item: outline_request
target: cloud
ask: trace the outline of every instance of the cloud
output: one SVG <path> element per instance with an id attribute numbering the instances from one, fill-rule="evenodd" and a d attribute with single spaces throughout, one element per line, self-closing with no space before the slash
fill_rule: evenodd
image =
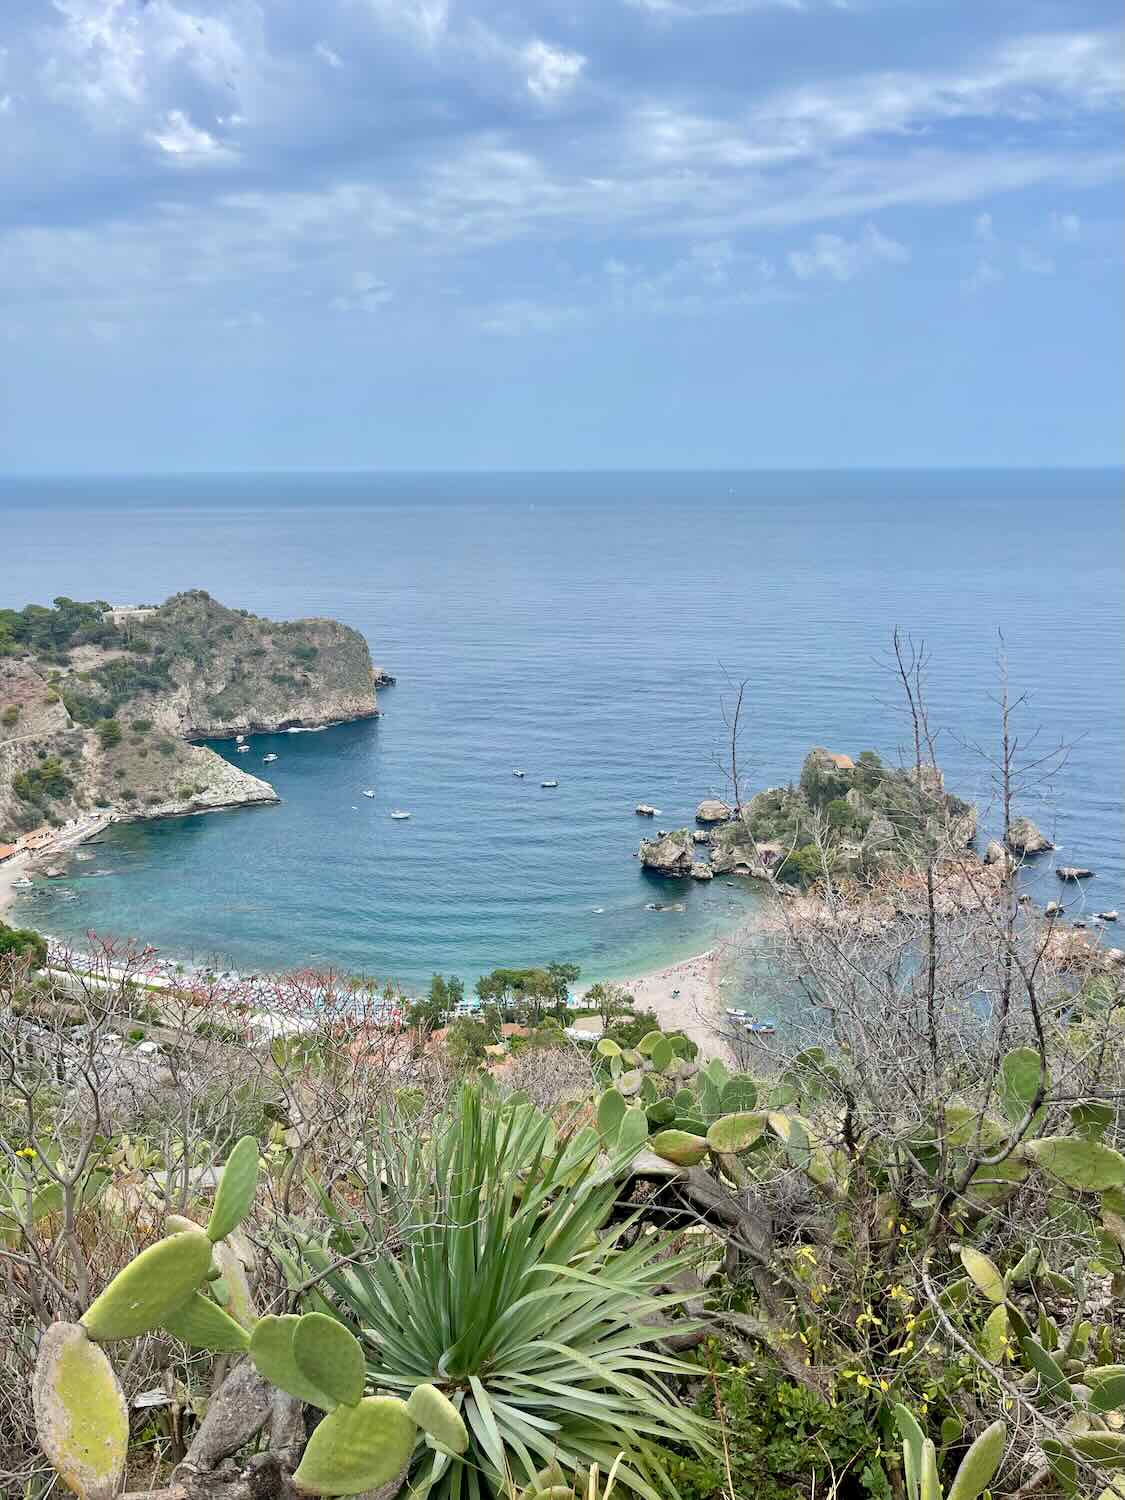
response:
<path id="1" fill-rule="evenodd" d="M 965 293 L 974 294 L 1002 281 L 1004 275 L 990 262 L 982 259 L 970 274 L 961 280 L 961 288 Z"/>
<path id="2" fill-rule="evenodd" d="M 477 309 L 476 314 L 477 326 L 485 333 L 505 337 L 520 337 L 528 335 L 548 335 L 581 325 L 586 319 L 586 311 L 576 306 L 560 306 L 541 303 L 531 299 L 515 298 Z"/>
<path id="3" fill-rule="evenodd" d="M 182 110 L 174 109 L 167 112 L 164 124 L 148 133 L 149 140 L 167 154 L 183 160 L 202 159 L 216 160 L 232 158 L 235 153 L 206 130 L 193 124 Z"/>
<path id="4" fill-rule="evenodd" d="M 527 69 L 527 88 L 539 101 L 548 102 L 571 90 L 588 60 L 579 53 L 567 51 L 536 39 L 523 48 L 522 59 Z"/>
<path id="5" fill-rule="evenodd" d="M 903 264 L 910 259 L 909 251 L 904 245 L 884 235 L 874 225 L 868 225 L 860 238 L 850 241 L 839 235 L 824 233 L 815 236 L 809 249 L 791 251 L 787 257 L 790 268 L 799 279 L 806 280 L 824 277 L 841 282 L 847 282 L 881 264 Z"/>
<path id="6" fill-rule="evenodd" d="M 450 11 L 448 0 L 361 0 L 381 27 L 397 33 L 430 50 L 444 39 L 449 27 Z"/>
<path id="7" fill-rule="evenodd" d="M 323 41 L 318 41 L 313 48 L 313 54 L 333 69 L 339 69 L 343 67 L 343 61 L 339 54 Z"/>
<path id="8" fill-rule="evenodd" d="M 974 220 L 974 236 L 977 240 L 987 243 L 993 242 L 995 238 L 992 213 L 982 211 Z"/>
<path id="9" fill-rule="evenodd" d="M 1051 214 L 1051 226 L 1054 233 L 1065 241 L 1076 242 L 1081 238 L 1081 220 L 1078 214 L 1071 212 Z"/>
<path id="10" fill-rule="evenodd" d="M 333 297 L 330 304 L 335 310 L 374 313 L 386 304 L 393 300 L 394 294 L 391 288 L 383 281 L 369 271 L 356 271 L 351 278 L 351 290 L 350 294 Z"/>

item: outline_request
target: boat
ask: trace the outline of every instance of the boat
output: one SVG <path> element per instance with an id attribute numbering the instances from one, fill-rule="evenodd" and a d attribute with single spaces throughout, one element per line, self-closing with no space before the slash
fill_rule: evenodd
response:
<path id="1" fill-rule="evenodd" d="M 33 881 L 25 876 L 17 879 L 12 882 L 12 889 L 29 889 L 33 888 Z"/>
<path id="2" fill-rule="evenodd" d="M 1117 922 L 1119 914 L 1115 909 L 1096 913 L 1100 920 L 1107 922 Z"/>
<path id="3" fill-rule="evenodd" d="M 557 779 L 548 779 L 541 782 L 541 787 L 546 788 L 556 788 L 560 785 Z"/>
<path id="4" fill-rule="evenodd" d="M 240 745 L 245 742 L 245 736 L 239 733 L 236 737 L 236 743 Z"/>
<path id="5" fill-rule="evenodd" d="M 263 758 L 264 763 L 274 762 L 278 759 L 278 755 L 272 752 L 265 755 Z"/>
<path id="6" fill-rule="evenodd" d="M 771 1018 L 760 1020 L 753 1014 L 743 1009 L 728 1007 L 726 1013 L 745 1032 L 751 1035 L 774 1035 L 776 1028 L 776 1022 Z"/>
<path id="7" fill-rule="evenodd" d="M 411 813 L 407 811 L 395 809 L 390 813 L 390 817 L 395 820 L 406 820 L 411 817 Z"/>
<path id="8" fill-rule="evenodd" d="M 371 799 L 375 797 L 375 792 L 373 788 L 363 790 L 363 795 L 367 798 Z"/>
<path id="9" fill-rule="evenodd" d="M 250 749 L 250 746 L 246 744 L 239 744 L 237 748 L 238 753 L 248 753 Z"/>
<path id="10" fill-rule="evenodd" d="M 523 769 L 514 768 L 512 772 L 513 776 L 520 778 L 524 778 L 527 772 Z"/>

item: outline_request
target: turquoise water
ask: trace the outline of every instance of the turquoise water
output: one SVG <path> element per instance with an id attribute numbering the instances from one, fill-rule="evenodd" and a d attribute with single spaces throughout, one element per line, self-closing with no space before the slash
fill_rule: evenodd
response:
<path id="1" fill-rule="evenodd" d="M 885 657 L 894 624 L 924 636 L 932 655 L 931 696 L 948 784 L 988 808 L 990 773 L 971 747 L 994 735 L 997 631 L 1004 631 L 1013 686 L 1031 692 L 1025 725 L 1074 742 L 1066 770 L 1025 807 L 1062 845 L 1064 860 L 1098 870 L 1084 896 L 1091 908 L 1125 907 L 1122 837 L 1123 655 L 1121 475 L 1114 473 L 945 473 L 193 477 L 0 482 L 4 530 L 3 603 L 17 605 L 58 595 L 151 601 L 188 586 L 273 617 L 329 614 L 361 629 L 398 685 L 379 694 L 384 718 L 316 733 L 255 737 L 252 754 L 231 759 L 274 780 L 282 805 L 118 828 L 68 877 L 16 910 L 52 933 L 135 935 L 181 956 L 219 956 L 243 969 L 328 964 L 419 984 L 436 968 L 471 978 L 494 965 L 569 959 L 589 974 L 627 974 L 703 948 L 754 909 L 754 892 L 725 882 L 664 884 L 643 874 L 632 856 L 647 826 L 632 813 L 638 799 L 656 804 L 663 828 L 683 825 L 701 795 L 724 791 L 722 697 L 727 673 L 750 680 L 743 767 L 754 786 L 791 779 L 810 743 L 895 755 L 906 734 Z M 1049 869 L 1031 881 L 1042 900 L 1058 894 Z M 683 902 L 684 911 L 648 911 L 651 902 Z M 410 822 L 390 821 L 391 807 L 411 809 Z"/>

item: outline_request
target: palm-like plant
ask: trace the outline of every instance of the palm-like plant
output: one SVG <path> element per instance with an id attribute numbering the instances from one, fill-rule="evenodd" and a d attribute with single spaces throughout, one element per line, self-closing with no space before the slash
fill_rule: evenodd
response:
<path id="1" fill-rule="evenodd" d="M 478 1087 L 466 1087 L 426 1141 L 384 1123 L 366 1152 L 364 1211 L 333 1209 L 336 1224 L 329 1244 L 300 1239 L 302 1255 L 325 1296 L 317 1305 L 348 1322 L 367 1350 L 371 1385 L 404 1394 L 426 1381 L 437 1385 L 459 1407 L 471 1436 L 464 1460 L 420 1447 L 412 1472 L 412 1493 L 447 1500 L 509 1494 L 513 1486 L 536 1490 L 544 1467 L 562 1468 L 568 1487 L 580 1488 L 594 1464 L 606 1468 L 621 1453 L 616 1480 L 647 1500 L 677 1493 L 661 1462 L 658 1444 L 672 1441 L 699 1450 L 711 1447 L 707 1424 L 677 1401 L 668 1379 L 695 1372 L 695 1368 L 652 1347 L 667 1330 L 655 1319 L 685 1298 L 658 1292 L 688 1261 L 668 1255 L 668 1236 L 644 1234 L 632 1239 L 633 1221 L 609 1225 L 622 1160 L 605 1165 L 597 1133 L 588 1128 L 558 1135 L 550 1120 L 527 1103 L 504 1104 Z M 371 1241 L 372 1219 L 393 1227 L 400 1249 L 339 1266 L 340 1250 Z"/>

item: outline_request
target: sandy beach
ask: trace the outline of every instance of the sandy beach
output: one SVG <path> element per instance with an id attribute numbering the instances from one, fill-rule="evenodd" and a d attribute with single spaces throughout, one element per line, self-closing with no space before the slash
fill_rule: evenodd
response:
<path id="1" fill-rule="evenodd" d="M 611 981 L 619 984 L 634 996 L 637 1008 L 654 1011 L 664 1030 L 681 1030 L 695 1041 L 704 1056 L 724 1055 L 727 1049 L 718 1034 L 721 1012 L 720 971 L 723 947 L 715 947 L 702 953 L 655 970 L 625 979 Z M 575 988 L 576 995 L 584 996 L 592 985 L 586 984 Z"/>

